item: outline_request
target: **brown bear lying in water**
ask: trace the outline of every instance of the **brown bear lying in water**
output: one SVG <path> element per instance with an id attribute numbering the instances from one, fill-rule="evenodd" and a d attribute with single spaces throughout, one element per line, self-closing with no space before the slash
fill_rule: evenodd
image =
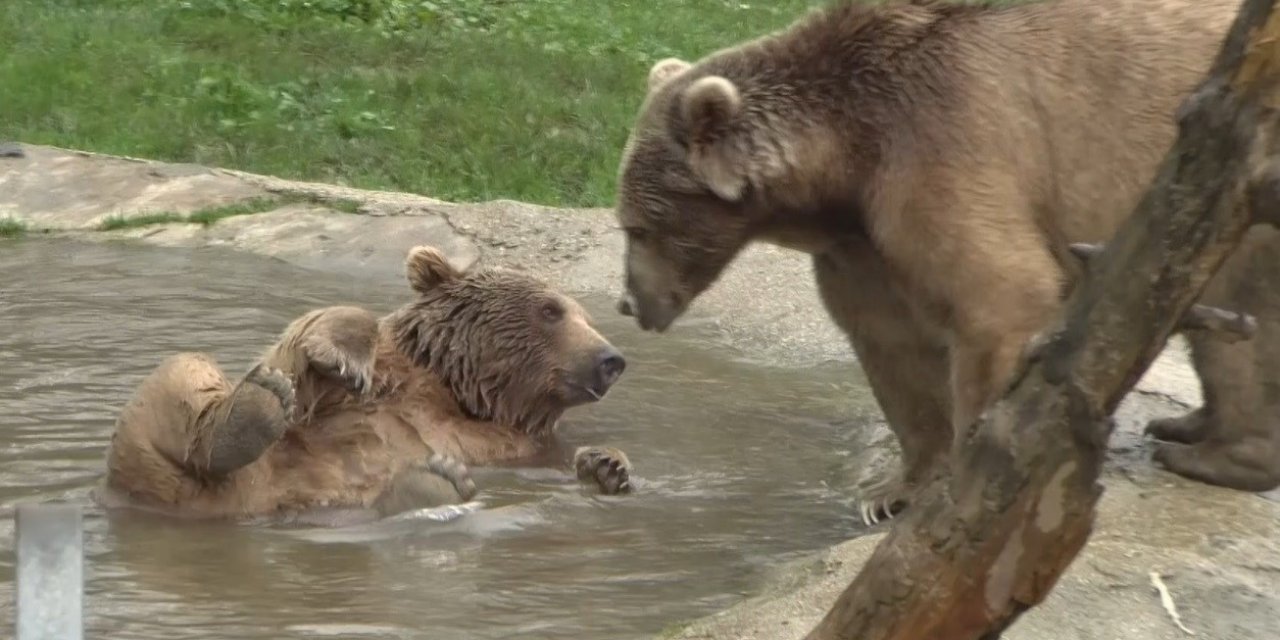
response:
<path id="1" fill-rule="evenodd" d="M 210 356 L 187 352 L 167 358 L 142 382 L 120 414 L 109 447 L 103 501 L 109 496 L 129 503 L 200 517 L 286 516 L 320 509 L 352 510 L 370 518 L 470 500 L 476 491 L 465 466 L 553 457 L 561 450 L 551 436 L 564 410 L 601 399 L 626 368 L 622 355 L 594 329 L 580 304 L 533 278 L 503 269 L 460 273 L 434 248 L 416 247 L 407 255 L 407 276 L 417 298 L 383 318 L 356 307 L 337 306 L 312 311 L 297 319 L 238 384 L 230 382 Z M 579 447 L 572 457 L 577 476 L 612 494 L 630 490 L 630 466 L 623 452 L 608 447 Z"/>

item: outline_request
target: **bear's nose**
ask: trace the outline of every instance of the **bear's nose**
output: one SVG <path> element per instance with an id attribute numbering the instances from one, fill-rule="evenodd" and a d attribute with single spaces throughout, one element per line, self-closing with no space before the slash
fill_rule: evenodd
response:
<path id="1" fill-rule="evenodd" d="M 624 316 L 630 317 L 634 315 L 634 307 L 631 294 L 625 294 L 617 301 L 616 309 L 618 313 Z"/>
<path id="2" fill-rule="evenodd" d="M 614 384 L 626 368 L 626 362 L 621 353 L 611 347 L 606 347 L 597 354 L 596 363 L 596 372 L 597 378 L 603 390 Z"/>

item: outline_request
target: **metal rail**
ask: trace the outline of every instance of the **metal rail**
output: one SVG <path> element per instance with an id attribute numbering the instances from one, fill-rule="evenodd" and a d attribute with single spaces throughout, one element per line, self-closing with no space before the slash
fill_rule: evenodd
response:
<path id="1" fill-rule="evenodd" d="M 17 507 L 15 512 L 16 600 L 16 640 L 82 640 L 83 558 L 83 528 L 81 507 L 69 504 L 25 504 Z"/>

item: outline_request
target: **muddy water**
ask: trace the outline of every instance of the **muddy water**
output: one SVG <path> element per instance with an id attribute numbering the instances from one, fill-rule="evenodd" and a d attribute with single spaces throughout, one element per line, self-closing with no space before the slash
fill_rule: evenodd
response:
<path id="1" fill-rule="evenodd" d="M 604 402 L 567 416 L 560 435 L 570 443 L 606 443 L 624 448 L 636 466 L 636 494 L 606 499 L 583 491 L 562 472 L 512 469 L 477 471 L 485 508 L 449 522 L 388 523 L 334 530 L 178 522 L 137 513 L 104 513 L 89 502 L 115 412 L 152 365 L 174 350 L 208 350 L 237 376 L 292 318 L 314 306 L 354 302 L 384 312 L 406 297 L 404 285 L 309 274 L 275 261 L 214 250 L 170 250 L 127 245 L 28 240 L 0 243 L 0 533 L 0 628 L 13 628 L 12 506 L 23 500 L 70 500 L 86 504 L 86 624 L 90 638 L 135 639 L 222 638 L 646 638 L 671 624 L 726 607 L 753 589 L 770 565 L 858 533 L 852 508 L 839 483 L 851 432 L 875 413 L 857 372 L 845 367 L 804 371 L 775 370 L 733 361 L 689 328 L 661 338 L 641 334 L 600 300 L 585 300 L 602 328 L 629 357 L 628 374 Z"/>

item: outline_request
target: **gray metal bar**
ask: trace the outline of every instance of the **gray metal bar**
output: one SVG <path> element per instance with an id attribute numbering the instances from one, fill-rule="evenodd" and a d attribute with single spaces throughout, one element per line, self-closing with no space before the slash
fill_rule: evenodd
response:
<path id="1" fill-rule="evenodd" d="M 16 526 L 15 540 L 17 569 L 16 576 L 16 640 L 82 640 L 83 552 L 82 514 L 79 506 L 67 504 L 25 504 L 17 507 L 15 516 Z"/>

